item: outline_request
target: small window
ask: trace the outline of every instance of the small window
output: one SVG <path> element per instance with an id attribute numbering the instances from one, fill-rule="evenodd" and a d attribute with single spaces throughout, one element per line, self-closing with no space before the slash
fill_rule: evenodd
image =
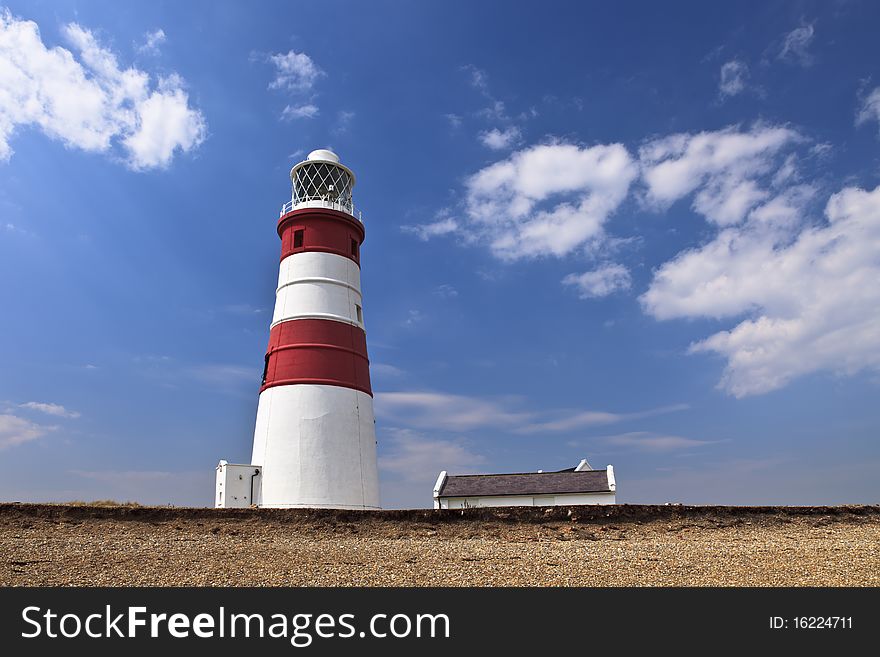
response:
<path id="1" fill-rule="evenodd" d="M 351 255 L 355 258 L 359 257 L 358 256 L 358 244 L 357 240 L 353 239 L 351 239 Z"/>
<path id="2" fill-rule="evenodd" d="M 362 313 L 362 309 L 360 305 L 356 305 L 356 310 L 357 320 L 359 323 L 363 323 Z"/>
<path id="3" fill-rule="evenodd" d="M 264 361 L 264 371 L 263 369 L 261 384 L 265 384 L 267 379 L 268 369 L 270 357 L 270 353 L 266 353 Z"/>
<path id="4" fill-rule="evenodd" d="M 294 232 L 293 248 L 303 248 L 304 231 L 305 230 L 301 229 Z"/>

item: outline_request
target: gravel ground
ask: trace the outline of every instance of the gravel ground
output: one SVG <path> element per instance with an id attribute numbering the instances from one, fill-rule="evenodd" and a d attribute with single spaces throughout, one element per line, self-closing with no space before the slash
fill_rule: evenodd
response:
<path id="1" fill-rule="evenodd" d="M 203 509 L 0 504 L 0 586 L 115 586 L 659 586 L 880 586 L 880 507 L 669 507 L 635 506 L 489 510 L 349 512 L 298 510 L 252 510 L 222 511 Z"/>

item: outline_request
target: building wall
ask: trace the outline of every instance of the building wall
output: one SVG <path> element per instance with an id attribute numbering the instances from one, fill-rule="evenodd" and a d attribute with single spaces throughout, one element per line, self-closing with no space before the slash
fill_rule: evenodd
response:
<path id="1" fill-rule="evenodd" d="M 289 507 L 379 509 L 379 498 L 373 406 L 371 395 L 343 386 L 299 384 L 269 387 L 260 394 L 256 424 L 252 463 L 263 468 L 262 485 L 258 501 L 261 507 Z"/>
<path id="2" fill-rule="evenodd" d="M 339 255 L 321 252 L 303 252 L 286 258 L 281 262 L 272 327 L 283 321 L 305 318 L 327 319 L 348 323 L 364 328 L 362 312 L 360 317 L 357 309 L 363 305 L 360 288 L 360 270 L 358 264 L 350 259 Z"/>
<path id="3" fill-rule="evenodd" d="M 253 504 L 252 495 L 252 486 L 254 498 L 259 490 L 261 475 L 255 473 L 261 468 L 248 464 L 231 464 L 223 462 L 217 467 L 216 477 L 215 508 L 246 508 Z"/>
<path id="4" fill-rule="evenodd" d="M 492 507 L 533 506 L 599 505 L 616 504 L 615 492 L 600 493 L 564 494 L 552 496 L 513 496 L 472 497 L 462 498 L 441 498 L 435 501 L 435 508 L 452 509 Z"/>

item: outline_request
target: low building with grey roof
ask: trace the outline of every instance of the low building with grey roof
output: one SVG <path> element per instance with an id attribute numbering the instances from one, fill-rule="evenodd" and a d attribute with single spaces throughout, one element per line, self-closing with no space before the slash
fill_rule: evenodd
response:
<path id="1" fill-rule="evenodd" d="M 483 507 L 522 506 L 551 506 L 616 504 L 616 485 L 613 466 L 609 465 L 604 469 L 594 470 L 585 458 L 575 467 L 561 471 L 500 474 L 450 475 L 445 471 L 441 472 L 433 489 L 434 509 L 457 509 Z"/>

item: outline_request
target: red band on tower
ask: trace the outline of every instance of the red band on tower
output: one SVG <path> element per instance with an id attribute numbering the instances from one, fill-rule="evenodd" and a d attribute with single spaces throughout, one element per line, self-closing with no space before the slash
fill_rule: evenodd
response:
<path id="1" fill-rule="evenodd" d="M 365 333 L 361 328 L 348 324 L 331 320 L 299 319 L 279 323 L 271 329 L 263 383 L 261 391 L 273 386 L 305 383 L 331 385 L 351 388 L 373 395 L 371 391 Z"/>
<path id="2" fill-rule="evenodd" d="M 364 242 L 365 234 L 363 224 L 346 213 L 324 208 L 303 208 L 287 213 L 281 217 L 278 224 L 278 233 L 282 241 L 281 260 L 295 253 L 314 251 L 331 253 L 347 257 L 359 263 L 360 253 L 360 245 Z"/>

